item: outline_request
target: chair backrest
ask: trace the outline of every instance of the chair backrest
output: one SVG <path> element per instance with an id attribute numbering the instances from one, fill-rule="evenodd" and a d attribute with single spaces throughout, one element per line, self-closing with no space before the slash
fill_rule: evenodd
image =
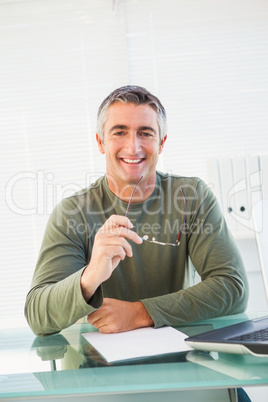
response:
<path id="1" fill-rule="evenodd" d="M 268 199 L 264 199 L 254 205 L 253 209 L 253 213 L 255 232 L 261 268 L 265 288 L 267 300 L 268 302 Z"/>
<path id="2" fill-rule="evenodd" d="M 259 310 L 266 301 L 265 310 L 268 306 L 268 154 L 257 154 L 253 155 L 228 156 L 211 158 L 207 161 L 209 183 L 213 191 L 217 197 L 221 206 L 227 223 L 238 245 L 245 263 L 246 268 L 249 279 L 250 291 L 250 309 Z M 254 258 L 258 251 L 258 261 L 254 262 Z M 263 287 L 258 281 L 262 279 Z"/>
<path id="3" fill-rule="evenodd" d="M 217 197 L 220 204 L 229 228 L 236 238 L 254 238 L 254 226 L 252 214 L 252 209 L 256 202 L 268 197 L 264 197 L 264 181 L 267 180 L 268 172 L 268 155 L 245 155 L 242 156 L 210 158 L 207 162 L 208 174 L 208 179 L 213 191 Z"/>

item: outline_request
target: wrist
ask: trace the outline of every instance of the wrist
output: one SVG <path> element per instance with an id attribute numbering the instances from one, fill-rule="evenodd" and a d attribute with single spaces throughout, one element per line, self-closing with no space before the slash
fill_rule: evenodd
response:
<path id="1" fill-rule="evenodd" d="M 82 294 L 86 302 L 87 302 L 91 299 L 99 285 L 97 283 L 94 279 L 95 279 L 89 269 L 89 265 L 85 267 L 81 275 L 80 280 L 80 285 Z"/>
<path id="2" fill-rule="evenodd" d="M 137 304 L 137 315 L 139 323 L 139 327 L 145 327 L 154 326 L 154 322 L 144 305 L 141 301 L 139 301 L 135 304 Z"/>

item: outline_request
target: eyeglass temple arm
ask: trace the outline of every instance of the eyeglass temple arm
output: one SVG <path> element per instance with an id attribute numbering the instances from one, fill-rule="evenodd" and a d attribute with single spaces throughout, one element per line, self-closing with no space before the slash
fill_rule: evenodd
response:
<path id="1" fill-rule="evenodd" d="M 176 242 L 179 246 L 180 242 L 180 239 L 182 232 L 183 227 L 185 223 L 186 217 L 187 206 L 186 199 L 184 192 L 182 188 L 180 188 L 180 191 L 183 197 L 184 203 L 184 215 L 182 224 L 176 240 Z"/>
<path id="2" fill-rule="evenodd" d="M 139 180 L 135 186 L 133 190 L 130 198 L 128 204 L 126 211 L 126 212 L 125 216 L 128 217 L 129 210 L 132 200 L 134 194 L 137 187 L 141 180 L 142 180 L 143 176 L 141 176 Z"/>

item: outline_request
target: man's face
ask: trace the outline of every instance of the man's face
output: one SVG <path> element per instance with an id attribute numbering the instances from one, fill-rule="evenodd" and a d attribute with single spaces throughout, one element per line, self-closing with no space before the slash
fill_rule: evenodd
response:
<path id="1" fill-rule="evenodd" d="M 104 138 L 102 142 L 99 136 L 96 136 L 101 154 L 105 154 L 106 162 L 107 177 L 110 189 L 120 198 L 124 198 L 124 194 L 130 186 L 136 184 L 142 175 L 141 188 L 151 187 L 152 191 L 155 185 L 156 177 L 156 168 L 158 157 L 162 150 L 166 137 L 160 142 L 159 128 L 157 120 L 157 114 L 151 106 L 147 105 L 136 105 L 132 103 L 125 104 L 118 102 L 109 107 L 107 114 L 107 119 L 104 126 Z"/>

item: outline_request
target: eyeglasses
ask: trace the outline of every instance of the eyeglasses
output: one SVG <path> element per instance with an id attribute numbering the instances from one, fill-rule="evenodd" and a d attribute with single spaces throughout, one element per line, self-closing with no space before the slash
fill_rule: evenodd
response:
<path id="1" fill-rule="evenodd" d="M 142 238 L 142 240 L 160 245 L 167 246 L 179 246 L 180 244 L 180 240 L 184 224 L 185 224 L 187 206 L 186 199 L 184 192 L 182 188 L 179 189 L 182 195 L 184 203 L 184 214 L 182 223 L 175 243 L 168 243 L 157 241 L 153 236 L 151 240 L 150 241 L 149 236 L 145 235 Z M 137 187 L 141 180 L 142 180 L 143 176 L 141 176 L 141 177 L 135 186 L 133 190 L 127 206 L 126 212 L 125 216 L 128 217 L 128 215 L 133 196 Z"/>

